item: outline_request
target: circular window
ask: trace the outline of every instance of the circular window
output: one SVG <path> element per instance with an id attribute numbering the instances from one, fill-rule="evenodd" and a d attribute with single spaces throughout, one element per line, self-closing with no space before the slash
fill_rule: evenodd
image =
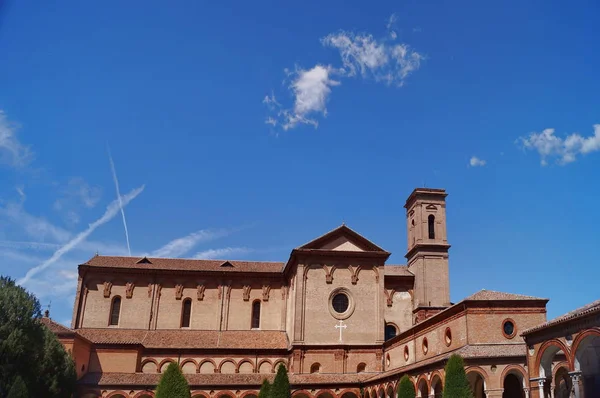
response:
<path id="1" fill-rule="evenodd" d="M 510 339 L 514 337 L 516 334 L 516 327 L 514 321 L 511 319 L 507 319 L 503 321 L 502 327 L 502 331 L 505 337 Z"/>
<path id="2" fill-rule="evenodd" d="M 404 355 L 405 361 L 408 361 L 409 357 L 409 349 L 407 345 L 405 345 L 404 350 Z"/>
<path id="3" fill-rule="evenodd" d="M 423 340 L 422 345 L 422 349 L 424 354 L 427 354 L 428 350 L 428 341 L 426 337 Z"/>
<path id="4" fill-rule="evenodd" d="M 349 306 L 349 300 L 347 295 L 343 293 L 339 293 L 334 296 L 332 301 L 332 305 L 335 311 L 340 314 L 344 313 L 348 308 Z"/>
<path id="5" fill-rule="evenodd" d="M 447 346 L 450 346 L 452 341 L 452 335 L 451 331 L 449 327 L 447 327 L 445 331 L 445 342 Z"/>
<path id="6" fill-rule="evenodd" d="M 349 291 L 345 288 L 338 288 L 331 292 L 329 299 L 329 309 L 332 316 L 337 319 L 341 320 L 346 319 L 351 316 L 354 310 L 355 304 L 354 300 L 352 296 Z"/>

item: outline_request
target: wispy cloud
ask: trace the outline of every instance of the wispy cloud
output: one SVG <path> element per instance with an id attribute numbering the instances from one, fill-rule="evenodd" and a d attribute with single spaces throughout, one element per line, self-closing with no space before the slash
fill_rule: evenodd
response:
<path id="1" fill-rule="evenodd" d="M 97 252 L 104 255 L 127 255 L 127 248 L 120 245 L 96 241 L 86 241 L 88 240 L 80 242 L 76 247 L 73 248 L 85 253 L 90 256 Z M 53 243 L 30 241 L 16 241 L 4 240 L 0 242 L 0 247 L 3 248 L 18 250 L 29 250 L 41 252 L 50 251 L 54 251 L 58 249 L 62 246 L 61 244 Z"/>
<path id="2" fill-rule="evenodd" d="M 121 197 L 120 193 L 118 180 L 114 163 L 112 156 L 110 152 L 110 148 L 107 148 L 111 169 L 113 179 L 115 186 L 121 214 L 126 238 L 126 242 L 129 256 L 131 256 L 131 251 L 129 237 L 124 208 Z"/>
<path id="3" fill-rule="evenodd" d="M 392 40 L 394 40 L 397 38 L 397 34 L 394 29 L 397 21 L 397 16 L 394 12 L 389 18 L 386 26 L 389 34 Z"/>
<path id="4" fill-rule="evenodd" d="M 80 220 L 79 211 L 83 208 L 91 209 L 100 201 L 102 191 L 99 187 L 90 185 L 82 177 L 71 177 L 66 186 L 61 189 L 61 197 L 56 200 L 53 205 L 54 209 L 63 215 L 70 224 L 77 224 Z"/>
<path id="5" fill-rule="evenodd" d="M 7 164 L 13 167 L 21 167 L 25 166 L 31 162 L 33 158 L 33 154 L 28 146 L 24 145 L 18 140 L 16 132 L 17 133 L 18 126 L 9 120 L 6 114 L 3 110 L 0 110 L 0 162 Z"/>
<path id="6" fill-rule="evenodd" d="M 537 151 L 540 156 L 542 166 L 548 165 L 548 158 L 555 158 L 558 164 L 563 165 L 576 161 L 578 155 L 583 155 L 595 152 L 600 151 L 600 123 L 593 126 L 595 134 L 585 137 L 577 133 L 573 133 L 565 138 L 562 138 L 555 135 L 555 129 L 551 128 L 544 129 L 542 132 L 534 132 L 525 137 L 521 137 L 516 141 L 526 150 L 532 150 Z"/>
<path id="7" fill-rule="evenodd" d="M 472 156 L 470 159 L 469 165 L 472 167 L 481 167 L 486 165 L 486 161 L 475 156 Z"/>
<path id="8" fill-rule="evenodd" d="M 28 213 L 24 208 L 24 203 L 19 203 L 10 202 L 0 208 L 0 217 L 4 217 L 13 224 L 16 228 L 21 229 L 29 236 L 35 239 L 43 242 L 49 240 L 52 242 L 64 242 L 70 238 L 71 233 L 64 229 L 54 225 L 43 217 L 38 217 Z"/>
<path id="9" fill-rule="evenodd" d="M 178 257 L 187 253 L 191 250 L 198 244 L 202 242 L 206 242 L 226 236 L 233 232 L 232 230 L 224 229 L 215 230 L 203 229 L 192 233 L 183 237 L 178 238 L 171 241 L 162 247 L 152 252 L 149 256 L 156 257 Z"/>
<path id="10" fill-rule="evenodd" d="M 232 256 L 241 255 L 253 252 L 253 250 L 249 248 L 243 247 L 224 247 L 226 248 L 210 249 L 206 250 L 196 253 L 192 258 L 199 259 L 232 259 Z"/>
<path id="11" fill-rule="evenodd" d="M 23 278 L 18 281 L 18 284 L 26 284 L 32 277 L 57 261 L 65 254 L 72 250 L 76 246 L 83 241 L 100 226 L 108 222 L 119 212 L 120 206 L 119 200 L 114 200 L 108 205 L 104 214 L 97 220 L 90 224 L 88 228 L 81 232 L 58 249 L 54 253 L 52 256 L 41 264 L 29 270 Z M 125 206 L 134 199 L 144 190 L 144 185 L 130 192 L 122 198 L 121 205 Z"/>
<path id="12" fill-rule="evenodd" d="M 395 42 L 397 35 L 392 29 L 397 21 L 394 13 L 387 22 L 388 37 L 377 40 L 372 34 L 341 31 L 327 35 L 320 40 L 323 47 L 336 49 L 339 53 L 342 63 L 340 67 L 319 63 L 308 69 L 298 67 L 292 72 L 285 70 L 287 77 L 291 81 L 287 87 L 293 99 L 293 106 L 289 107 L 284 106 L 278 101 L 273 93 L 264 98 L 263 102 L 269 109 L 271 113 L 264 122 L 274 127 L 280 126 L 284 130 L 289 130 L 301 124 L 306 124 L 318 127 L 317 116 L 327 117 L 326 104 L 334 87 L 340 84 L 342 78 L 360 77 L 399 87 L 403 86 L 407 77 L 419 68 L 424 58 L 422 54 L 412 49 L 408 44 Z"/>

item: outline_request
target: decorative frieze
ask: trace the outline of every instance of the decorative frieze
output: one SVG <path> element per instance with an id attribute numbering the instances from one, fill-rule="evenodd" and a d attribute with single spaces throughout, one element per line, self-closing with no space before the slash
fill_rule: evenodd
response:
<path id="1" fill-rule="evenodd" d="M 132 297 L 135 284 L 133 282 L 129 282 L 127 283 L 126 284 L 126 298 L 131 299 Z"/>
<path id="2" fill-rule="evenodd" d="M 263 285 L 262 288 L 262 297 L 263 301 L 268 301 L 271 288 L 270 285 Z"/>
<path id="3" fill-rule="evenodd" d="M 200 284 L 198 285 L 197 286 L 197 298 L 200 302 L 201 301 L 204 299 L 205 288 L 205 285 L 201 284 Z"/>
<path id="4" fill-rule="evenodd" d="M 245 301 L 249 301 L 250 297 L 251 287 L 250 285 L 247 285 L 243 286 L 243 300 Z"/>
<path id="5" fill-rule="evenodd" d="M 105 283 L 104 281 L 104 289 L 103 293 L 105 298 L 109 298 L 111 294 L 112 284 L 113 286 L 112 282 L 110 282 L 106 281 Z"/>
<path id="6" fill-rule="evenodd" d="M 181 300 L 183 295 L 184 286 L 181 284 L 177 284 L 175 287 L 175 296 L 176 300 Z"/>

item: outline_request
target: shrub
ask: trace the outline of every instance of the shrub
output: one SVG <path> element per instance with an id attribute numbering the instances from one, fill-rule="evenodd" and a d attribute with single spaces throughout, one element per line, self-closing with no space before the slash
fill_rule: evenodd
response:
<path id="1" fill-rule="evenodd" d="M 464 369 L 463 358 L 455 354 L 449 358 L 445 368 L 445 382 L 443 392 L 443 398 L 474 398 Z"/>
<path id="2" fill-rule="evenodd" d="M 191 395 L 188 383 L 181 371 L 178 365 L 172 362 L 169 365 L 161 378 L 156 391 L 156 398 L 191 398 Z"/>
<path id="3" fill-rule="evenodd" d="M 399 384 L 398 393 L 398 398 L 415 398 L 416 394 L 413 383 L 412 383 L 407 375 L 404 375 L 400 380 Z"/>

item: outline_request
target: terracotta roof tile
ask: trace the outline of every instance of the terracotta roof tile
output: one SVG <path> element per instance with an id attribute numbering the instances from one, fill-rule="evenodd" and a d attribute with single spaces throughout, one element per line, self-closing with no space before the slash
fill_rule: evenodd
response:
<path id="1" fill-rule="evenodd" d="M 289 346 L 286 333 L 282 331 L 222 331 L 200 330 L 141 330 L 109 328 L 103 329 L 77 329 L 77 333 L 93 343 L 100 344 L 140 344 L 147 348 L 160 348 L 173 349 L 178 348 L 201 349 L 274 349 L 286 350 Z"/>
<path id="2" fill-rule="evenodd" d="M 258 389 L 264 379 L 273 381 L 275 374 L 225 374 L 216 373 L 212 374 L 186 374 L 185 376 L 191 386 L 254 386 Z M 88 373 L 78 382 L 79 384 L 90 385 L 109 386 L 109 385 L 132 386 L 136 385 L 151 386 L 157 385 L 161 375 L 157 374 L 129 373 Z M 290 374 L 289 379 L 292 387 L 306 385 L 328 385 L 357 383 L 366 379 L 372 375 L 369 374 Z"/>
<path id="3" fill-rule="evenodd" d="M 409 271 L 408 267 L 403 265 L 387 265 L 387 263 L 384 267 L 384 274 L 387 276 L 414 276 L 414 274 L 413 273 Z"/>
<path id="4" fill-rule="evenodd" d="M 453 354 L 459 354 L 465 359 L 493 358 L 510 357 L 526 357 L 526 344 L 486 344 L 484 345 L 468 345 L 457 349 L 410 365 L 397 368 L 372 376 L 368 380 L 369 382 L 385 378 L 399 374 L 404 373 L 443 361 L 447 359 Z"/>
<path id="5" fill-rule="evenodd" d="M 547 299 L 531 296 L 501 292 L 491 290 L 487 290 L 483 289 L 468 297 L 462 301 L 496 301 L 494 300 L 502 301 L 509 300 L 507 301 L 518 300 L 544 300 L 548 301 Z"/>
<path id="6" fill-rule="evenodd" d="M 600 312 L 600 300 L 597 300 L 584 306 L 578 308 L 554 319 L 541 324 L 529 329 L 525 330 L 521 335 L 526 335 L 539 330 L 572 320 L 585 316 L 591 313 Z"/>
<path id="7" fill-rule="evenodd" d="M 83 264 L 94 267 L 123 268 L 153 270 L 199 271 L 238 272 L 256 272 L 279 273 L 283 270 L 284 262 L 235 261 L 217 260 L 184 259 L 174 258 L 147 258 L 148 262 L 139 262 L 143 258 L 137 257 L 113 256 L 98 256 L 93 257 Z M 226 262 L 230 263 L 233 266 L 221 266 Z"/>
<path id="8" fill-rule="evenodd" d="M 40 319 L 40 322 L 50 329 L 54 334 L 59 335 L 73 335 L 75 332 L 71 329 L 60 324 L 54 321 L 50 318 L 45 316 Z"/>

